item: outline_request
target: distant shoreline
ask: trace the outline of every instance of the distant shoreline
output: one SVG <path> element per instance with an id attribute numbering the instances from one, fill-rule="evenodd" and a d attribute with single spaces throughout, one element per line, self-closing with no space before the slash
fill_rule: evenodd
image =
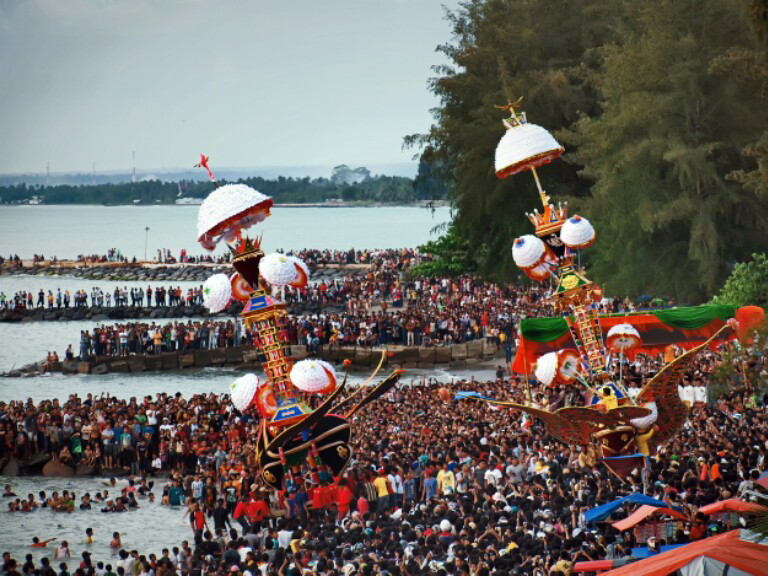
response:
<path id="1" fill-rule="evenodd" d="M 363 202 L 321 203 L 275 203 L 274 207 L 293 208 L 356 208 L 389 207 L 439 208 L 451 206 L 448 201 L 441 200 L 429 202 L 397 203 Z M 191 208 L 198 208 L 201 204 L 176 204 L 166 203 L 144 204 L 87 204 L 83 203 L 51 204 L 42 203 L 38 204 L 12 204 L 0 204 L 0 208 L 10 208 L 29 207 L 33 208 L 42 207 L 135 207 L 139 208 L 150 207 L 166 207 Z"/>

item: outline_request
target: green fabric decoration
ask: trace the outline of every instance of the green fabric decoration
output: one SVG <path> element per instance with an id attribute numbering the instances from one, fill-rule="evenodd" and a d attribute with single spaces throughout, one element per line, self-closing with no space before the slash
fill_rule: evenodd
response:
<path id="1" fill-rule="evenodd" d="M 551 318 L 527 318 L 522 320 L 520 327 L 522 336 L 527 340 L 538 342 L 547 342 L 558 339 L 568 331 L 568 326 L 564 317 L 555 317 Z"/>
<path id="2" fill-rule="evenodd" d="M 639 311 L 632 313 L 613 314 L 608 316 L 630 316 L 629 323 L 632 315 L 647 314 L 653 314 L 664 324 L 677 329 L 690 330 L 701 328 L 716 319 L 720 319 L 724 322 L 733 317 L 737 307 L 728 305 L 701 305 L 703 306 L 672 308 L 668 309 Z M 554 317 L 552 318 L 526 318 L 521 321 L 520 330 L 522 337 L 532 342 L 550 342 L 559 338 L 568 332 L 568 326 L 564 317 Z"/>
<path id="3" fill-rule="evenodd" d="M 655 316 L 666 325 L 671 326 L 678 329 L 691 330 L 700 328 L 708 324 L 717 318 L 724 322 L 733 317 L 736 307 L 727 305 L 701 305 L 703 306 L 675 308 L 652 311 L 653 315 Z"/>

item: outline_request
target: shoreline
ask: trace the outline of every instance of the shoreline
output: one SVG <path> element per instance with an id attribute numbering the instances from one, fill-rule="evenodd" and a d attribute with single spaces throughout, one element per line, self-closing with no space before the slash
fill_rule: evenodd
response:
<path id="1" fill-rule="evenodd" d="M 124 356 L 96 356 L 85 361 L 78 358 L 56 362 L 46 370 L 42 361 L 0 373 L 0 377 L 15 378 L 38 376 L 47 373 L 98 375 L 113 373 L 125 374 L 164 371 L 175 371 L 199 368 L 228 366 L 243 371 L 252 371 L 260 368 L 264 356 L 253 346 L 236 347 L 163 352 L 155 354 L 136 354 Z M 486 337 L 463 343 L 440 347 L 409 347 L 394 345 L 376 348 L 344 347 L 319 345 L 316 357 L 336 363 L 349 359 L 354 367 L 365 368 L 377 367 L 382 351 L 387 351 L 382 366 L 397 366 L 404 369 L 429 369 L 439 366 L 446 366 L 452 369 L 463 369 L 479 367 L 482 362 L 503 358 L 503 351 Z M 310 356 L 305 345 L 286 345 L 286 356 L 296 362 Z"/>

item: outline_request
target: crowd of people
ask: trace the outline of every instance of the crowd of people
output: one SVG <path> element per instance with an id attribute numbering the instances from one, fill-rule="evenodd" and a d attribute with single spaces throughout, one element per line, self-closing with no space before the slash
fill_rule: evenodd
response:
<path id="1" fill-rule="evenodd" d="M 304 469 L 287 491 L 267 491 L 258 474 L 256 446 L 260 416 L 255 411 L 235 412 L 226 395 L 206 394 L 185 398 L 178 394 L 123 400 L 107 395 L 58 400 L 0 403 L 0 457 L 21 457 L 46 451 L 58 460 L 74 464 L 84 461 L 111 472 L 118 468 L 134 475 L 121 489 L 119 508 L 131 508 L 131 495 L 149 498 L 149 478 L 160 473 L 167 477 L 154 505 L 187 507 L 191 536 L 172 555 L 163 551 L 119 552 L 135 574 L 323 575 L 438 575 L 571 574 L 575 561 L 631 558 L 632 546 L 643 545 L 633 532 L 619 532 L 608 523 L 585 524 L 584 511 L 637 490 L 682 510 L 685 515 L 659 544 L 689 542 L 729 528 L 728 524 L 697 514 L 700 507 L 722 499 L 754 497 L 757 477 L 768 469 L 768 365 L 760 342 L 738 358 L 704 351 L 680 383 L 689 386 L 713 385 L 716 372 L 724 394 L 693 405 L 682 429 L 651 461 L 648 477 L 636 469 L 622 482 L 595 459 L 548 436 L 541 422 L 513 410 L 499 409 L 484 403 L 440 399 L 439 388 L 475 392 L 505 400 L 523 401 L 529 394 L 539 406 L 583 405 L 585 390 L 578 386 L 544 388 L 498 369 L 495 381 L 405 381 L 389 395 L 363 409 L 353 420 L 353 461 L 341 477 L 333 478 L 321 467 L 317 476 Z M 635 391 L 662 367 L 664 358 L 639 356 L 622 371 L 623 386 Z M 11 484 L 8 509 L 23 511 L 23 499 L 14 497 Z M 87 560 L 78 576 L 101 575 Z M 5 558 L 6 572 L 14 576 L 20 566 Z M 78 504 L 70 492 L 65 505 Z M 722 366 L 733 362 L 725 377 Z"/>
<path id="2" fill-rule="evenodd" d="M 202 286 L 184 290 L 179 286 L 154 286 L 148 285 L 146 289 L 139 287 L 115 287 L 112 291 L 93 286 L 89 293 L 84 289 L 72 291 L 66 289 L 62 291 L 59 287 L 56 291 L 39 289 L 36 296 L 32 291 L 19 291 L 10 297 L 0 290 L 0 310 L 81 308 L 94 307 L 104 308 L 119 307 L 159 307 L 202 304 Z"/>

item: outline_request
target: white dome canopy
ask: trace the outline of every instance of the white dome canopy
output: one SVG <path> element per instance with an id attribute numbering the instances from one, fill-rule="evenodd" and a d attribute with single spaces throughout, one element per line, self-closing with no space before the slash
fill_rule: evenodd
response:
<path id="1" fill-rule="evenodd" d="M 579 249 L 587 247 L 594 243 L 596 237 L 596 233 L 590 222 L 585 218 L 575 215 L 565 221 L 560 232 L 560 238 L 565 245 L 573 249 Z"/>
<path id="2" fill-rule="evenodd" d="M 525 269 L 534 267 L 542 262 L 545 256 L 546 248 L 543 241 L 534 235 L 525 235 L 515 239 L 512 250 L 515 263 L 518 267 Z"/>
<path id="3" fill-rule="evenodd" d="M 223 238 L 231 240 L 237 229 L 245 229 L 256 223 L 263 221 L 268 215 L 268 211 L 272 204 L 271 198 L 244 184 L 228 184 L 218 188 L 208 195 L 199 208 L 197 225 L 198 239 L 205 248 L 211 249 Z"/>
<path id="4" fill-rule="evenodd" d="M 508 129 L 499 142 L 495 154 L 495 170 L 497 175 L 502 178 L 532 167 L 538 166 L 550 162 L 565 150 L 547 130 L 537 125 L 529 123 L 524 123 Z"/>

